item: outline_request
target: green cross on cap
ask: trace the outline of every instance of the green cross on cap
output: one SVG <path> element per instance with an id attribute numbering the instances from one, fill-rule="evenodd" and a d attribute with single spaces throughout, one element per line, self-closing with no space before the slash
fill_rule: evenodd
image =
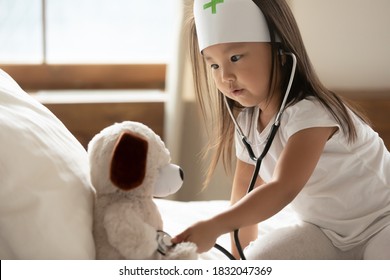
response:
<path id="1" fill-rule="evenodd" d="M 203 9 L 211 8 L 212 12 L 212 14 L 216 14 L 217 10 L 216 12 L 216 5 L 224 2 L 224 0 L 211 0 L 211 1 L 203 5 Z"/>

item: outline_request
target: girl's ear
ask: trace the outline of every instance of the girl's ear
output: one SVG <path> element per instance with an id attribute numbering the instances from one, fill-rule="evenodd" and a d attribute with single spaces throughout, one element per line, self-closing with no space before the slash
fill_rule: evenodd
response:
<path id="1" fill-rule="evenodd" d="M 145 177 L 147 160 L 148 144 L 147 140 L 136 134 L 126 131 L 121 134 L 116 143 L 113 150 L 110 168 L 110 178 L 112 183 L 122 190 L 127 191 L 135 188 L 142 184 Z"/>

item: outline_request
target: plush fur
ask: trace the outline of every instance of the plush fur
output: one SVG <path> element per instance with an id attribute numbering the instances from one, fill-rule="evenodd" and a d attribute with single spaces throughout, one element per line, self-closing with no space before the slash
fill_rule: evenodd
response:
<path id="1" fill-rule="evenodd" d="M 159 210 L 153 201 L 154 196 L 165 196 L 175 192 L 182 186 L 182 171 L 176 166 L 171 164 L 169 152 L 160 138 L 149 128 L 141 123 L 127 121 L 122 123 L 115 124 L 104 129 L 92 139 L 88 146 L 91 171 L 91 179 L 97 193 L 97 198 L 94 211 L 94 236 L 96 248 L 97 259 L 197 259 L 196 245 L 192 243 L 186 243 L 178 244 L 168 251 L 165 256 L 157 252 L 157 230 L 163 230 L 163 225 Z"/>

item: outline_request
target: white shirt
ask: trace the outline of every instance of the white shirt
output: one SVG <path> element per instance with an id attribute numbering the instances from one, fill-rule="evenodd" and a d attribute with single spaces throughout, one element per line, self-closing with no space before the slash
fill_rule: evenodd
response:
<path id="1" fill-rule="evenodd" d="M 259 174 L 265 183 L 271 180 L 277 161 L 289 138 L 298 131 L 312 127 L 339 127 L 338 131 L 327 142 L 317 165 L 310 179 L 291 204 L 294 209 L 302 220 L 319 226 L 332 241 L 334 245 L 343 250 L 347 250 L 359 244 L 385 227 L 390 224 L 390 154 L 378 134 L 351 112 L 357 131 L 357 140 L 353 143 L 349 143 L 339 125 L 329 112 L 317 101 L 312 98 L 303 100 L 285 109 L 282 117 L 280 126 L 267 155 L 263 160 Z M 242 130 L 247 137 L 252 146 L 256 156 L 260 156 L 273 123 L 273 120 L 259 133 L 257 129 L 259 109 L 255 108 L 252 116 L 248 108 L 239 114 L 237 120 Z M 250 164 L 255 164 L 249 157 L 247 152 L 238 135 L 236 135 L 236 154 L 239 159 Z"/>

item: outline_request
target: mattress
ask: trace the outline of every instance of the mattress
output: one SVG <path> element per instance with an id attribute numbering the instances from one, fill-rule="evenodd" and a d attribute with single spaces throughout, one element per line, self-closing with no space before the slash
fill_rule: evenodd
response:
<path id="1" fill-rule="evenodd" d="M 173 236 L 179 233 L 195 222 L 208 218 L 220 212 L 229 207 L 229 201 L 223 200 L 197 201 L 190 201 L 186 202 L 163 199 L 154 199 L 160 211 L 164 224 L 164 231 Z M 277 228 L 294 224 L 298 222 L 298 218 L 297 217 L 289 205 L 281 211 L 269 219 L 259 224 L 259 239 L 263 235 L 268 233 Z M 209 251 L 201 254 L 199 257 L 204 260 L 222 260 L 228 258 L 218 250 L 214 248 Z M 216 243 L 230 251 L 230 234 L 224 234 L 218 238 Z"/>

